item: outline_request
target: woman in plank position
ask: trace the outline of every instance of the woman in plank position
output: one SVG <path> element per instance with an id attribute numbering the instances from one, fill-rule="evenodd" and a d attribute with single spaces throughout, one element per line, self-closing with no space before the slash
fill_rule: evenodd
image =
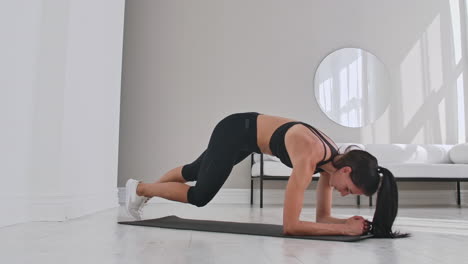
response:
<path id="1" fill-rule="evenodd" d="M 232 114 L 226 117 L 215 126 L 207 148 L 194 162 L 170 170 L 157 181 L 153 183 L 145 183 L 130 178 L 126 184 L 126 209 L 129 214 L 137 219 L 141 219 L 142 208 L 152 196 L 190 204 L 200 207 L 205 206 L 218 192 L 230 174 L 234 165 L 243 160 L 253 152 L 270 154 L 277 157 L 286 165 L 293 169 L 286 188 L 283 213 L 283 232 L 287 235 L 358 235 L 370 233 L 377 237 L 397 238 L 409 235 L 391 231 L 398 209 L 398 190 L 393 174 L 385 168 L 379 166 L 375 157 L 366 151 L 347 148 L 344 154 L 338 153 L 337 147 L 328 136 L 306 123 L 286 118 L 252 112 Z M 331 216 L 332 189 L 338 190 L 343 197 L 349 194 L 370 196 L 377 192 L 376 208 L 372 223 L 359 216 L 354 216 L 347 219 L 339 219 Z M 312 175 L 320 171 L 317 192 L 316 222 L 301 221 L 299 217 L 303 206 L 304 192 L 312 181 Z M 197 181 L 194 187 L 184 183 L 189 181 Z"/>

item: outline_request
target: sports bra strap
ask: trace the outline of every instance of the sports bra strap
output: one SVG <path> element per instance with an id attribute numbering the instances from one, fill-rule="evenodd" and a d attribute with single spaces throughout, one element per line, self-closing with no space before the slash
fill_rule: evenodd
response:
<path id="1" fill-rule="evenodd" d="M 337 152 L 334 146 L 331 145 L 328 140 L 327 141 L 324 137 L 317 129 L 306 123 L 301 122 L 301 124 L 305 125 L 307 127 L 315 134 L 319 137 L 324 147 L 324 151 L 325 153 L 323 158 L 321 162 L 319 162 L 319 164 L 325 161 L 325 160 L 327 153 L 327 149 L 325 145 L 325 143 L 327 144 L 332 152 L 331 160 L 333 158 L 333 154 L 337 153 Z"/>

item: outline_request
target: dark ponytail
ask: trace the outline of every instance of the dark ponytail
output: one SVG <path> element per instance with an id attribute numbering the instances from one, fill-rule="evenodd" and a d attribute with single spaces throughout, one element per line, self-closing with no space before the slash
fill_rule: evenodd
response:
<path id="1" fill-rule="evenodd" d="M 398 211 L 398 191 L 396 182 L 393 174 L 387 169 L 379 166 L 376 157 L 368 152 L 361 149 L 356 145 L 349 145 L 346 149 L 341 157 L 331 161 L 335 168 L 340 169 L 346 166 L 353 168 L 350 175 L 352 181 L 356 186 L 362 190 L 365 195 L 369 196 L 374 195 L 377 191 L 377 199 L 376 208 L 372 222 L 368 222 L 370 227 L 368 232 L 379 238 L 394 238 L 407 237 L 410 235 L 406 233 L 393 232 L 392 227 Z M 358 147 L 358 149 L 351 149 L 354 147 Z"/>
<path id="2" fill-rule="evenodd" d="M 393 232 L 392 227 L 398 211 L 398 188 L 393 174 L 387 169 L 379 166 L 377 169 L 378 174 L 382 174 L 380 187 L 378 189 L 376 207 L 374 214 L 373 220 L 370 224 L 370 228 L 369 233 L 373 234 L 375 238 L 396 238 L 409 237 L 408 233 Z"/>

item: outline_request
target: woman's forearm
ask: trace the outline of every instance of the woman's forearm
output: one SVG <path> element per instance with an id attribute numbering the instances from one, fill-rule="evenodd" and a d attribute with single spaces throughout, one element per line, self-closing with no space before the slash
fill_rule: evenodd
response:
<path id="1" fill-rule="evenodd" d="M 347 219 L 336 218 L 331 216 L 329 216 L 325 217 L 317 218 L 317 223 L 321 223 L 338 224 L 345 224 Z"/>
<path id="2" fill-rule="evenodd" d="M 313 235 L 346 235 L 346 225 L 344 224 L 317 223 L 313 222 L 303 221 L 299 221 L 297 225 L 286 235 L 296 235 L 300 236 Z"/>

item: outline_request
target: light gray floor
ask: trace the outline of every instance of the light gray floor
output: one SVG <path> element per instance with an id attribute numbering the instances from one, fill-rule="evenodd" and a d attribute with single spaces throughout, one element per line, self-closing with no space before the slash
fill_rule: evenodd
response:
<path id="1" fill-rule="evenodd" d="M 270 263 L 445 263 L 466 263 L 468 259 L 468 209 L 454 206 L 441 207 L 404 207 L 400 209 L 396 224 L 397 229 L 414 234 L 411 238 L 394 240 L 388 239 L 371 239 L 352 243 L 306 240 L 205 232 L 122 225 L 117 224 L 117 221 L 131 220 L 125 214 L 122 207 L 112 209 L 64 222 L 36 222 L 21 224 L 0 228 L 0 263 L 195 263 L 229 263 L 242 264 L 253 263 L 257 264 Z M 144 211 L 144 218 L 156 218 L 174 214 L 185 218 L 281 224 L 282 207 L 278 205 L 267 205 L 262 209 L 248 205 L 233 205 L 209 204 L 201 209 L 188 204 L 169 203 L 167 204 L 148 204 Z M 362 215 L 370 219 L 374 209 L 364 206 L 360 208 L 354 207 L 335 207 L 332 213 L 336 216 L 347 217 L 354 215 Z M 314 207 L 309 206 L 302 210 L 301 219 L 314 221 Z"/>

